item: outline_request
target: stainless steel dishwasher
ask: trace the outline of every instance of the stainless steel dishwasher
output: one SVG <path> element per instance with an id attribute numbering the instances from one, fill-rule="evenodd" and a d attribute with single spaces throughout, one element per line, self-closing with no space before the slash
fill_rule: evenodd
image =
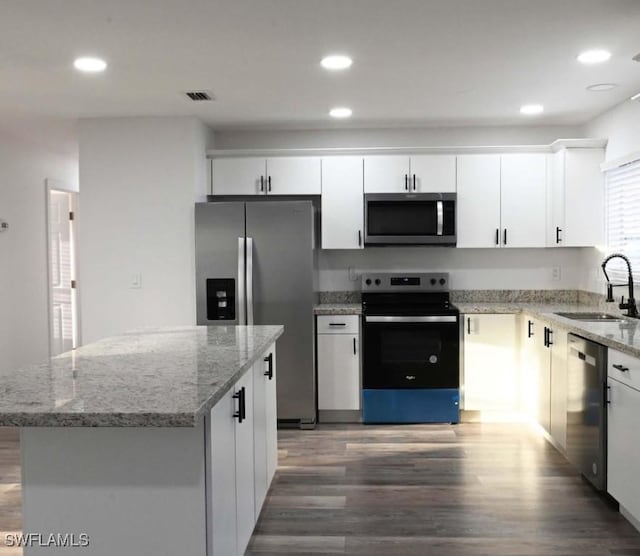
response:
<path id="1" fill-rule="evenodd" d="M 606 411 L 605 407 L 607 347 L 573 334 L 568 334 L 567 452 L 568 459 L 577 470 L 599 490 L 604 490 L 606 485 Z"/>

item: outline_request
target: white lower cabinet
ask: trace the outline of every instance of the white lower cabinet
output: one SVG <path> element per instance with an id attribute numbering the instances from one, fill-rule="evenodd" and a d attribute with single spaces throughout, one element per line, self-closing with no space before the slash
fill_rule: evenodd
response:
<path id="1" fill-rule="evenodd" d="M 320 412 L 327 411 L 343 411 L 358 412 L 360 408 L 360 339 L 359 328 L 360 318 L 356 315 L 344 316 L 318 316 L 317 327 L 318 331 L 317 344 L 318 408 Z"/>
<path id="2" fill-rule="evenodd" d="M 513 314 L 477 314 L 473 315 L 464 315 L 464 345 L 463 410 L 494 411 L 516 411 L 518 404 L 517 320 L 517 316 Z"/>
<path id="3" fill-rule="evenodd" d="M 550 349 L 551 353 L 550 370 L 550 419 L 549 432 L 557 447 L 566 452 L 567 424 L 568 382 L 568 331 L 554 326 L 551 330 L 551 344 Z"/>
<path id="4" fill-rule="evenodd" d="M 277 428 L 275 393 L 275 347 L 258 361 L 211 410 L 208 431 L 208 481 L 210 485 L 208 496 L 208 531 L 210 549 L 208 556 L 239 556 L 245 553 L 277 464 Z"/>
<path id="5" fill-rule="evenodd" d="M 629 515 L 638 523 L 640 519 L 640 483 L 637 479 L 637 474 L 640 467 L 640 445 L 637 440 L 640 427 L 640 391 L 635 388 L 635 378 L 640 372 L 640 360 L 620 353 L 610 348 L 608 358 L 608 396 L 607 483 L 607 490 L 619 503 L 624 514 Z"/>

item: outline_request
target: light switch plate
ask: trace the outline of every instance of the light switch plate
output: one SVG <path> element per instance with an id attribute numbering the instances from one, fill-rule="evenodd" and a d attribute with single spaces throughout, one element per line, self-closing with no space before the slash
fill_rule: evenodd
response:
<path id="1" fill-rule="evenodd" d="M 561 279 L 561 267 L 553 267 L 552 270 L 552 280 L 555 281 L 560 281 Z"/>

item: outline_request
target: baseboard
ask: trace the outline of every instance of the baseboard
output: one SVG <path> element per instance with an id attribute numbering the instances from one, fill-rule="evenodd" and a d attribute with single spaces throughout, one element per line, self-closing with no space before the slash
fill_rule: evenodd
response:
<path id="1" fill-rule="evenodd" d="M 318 410 L 318 423 L 361 423 L 362 419 L 361 410 Z"/>

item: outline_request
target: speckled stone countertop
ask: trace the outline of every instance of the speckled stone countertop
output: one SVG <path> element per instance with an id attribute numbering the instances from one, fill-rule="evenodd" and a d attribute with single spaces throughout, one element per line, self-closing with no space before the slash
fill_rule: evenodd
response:
<path id="1" fill-rule="evenodd" d="M 283 326 L 189 326 L 136 331 L 96 342 L 51 359 L 45 363 L 0 375 L 0 426 L 28 426 L 195 427 L 202 417 L 264 353 L 283 332 Z"/>
<path id="2" fill-rule="evenodd" d="M 611 310 L 603 310 L 602 305 L 577 303 L 489 303 L 475 302 L 477 303 L 455 303 L 462 314 L 517 313 L 523 313 L 539 319 L 573 333 L 636 357 L 640 357 L 640 320 L 621 316 L 615 304 L 610 304 Z M 600 321 L 594 322 L 573 320 L 556 315 L 560 312 L 602 312 L 620 317 L 621 321 L 605 322 Z"/>
<path id="3" fill-rule="evenodd" d="M 362 305 L 359 303 L 322 303 L 314 306 L 314 313 L 317 315 L 358 315 L 362 313 Z"/>

